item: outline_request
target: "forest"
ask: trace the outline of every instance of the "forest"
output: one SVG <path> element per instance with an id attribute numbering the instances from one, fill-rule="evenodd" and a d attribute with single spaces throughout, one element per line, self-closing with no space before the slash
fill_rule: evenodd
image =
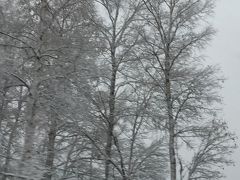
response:
<path id="1" fill-rule="evenodd" d="M 235 133 L 229 130 L 227 122 L 223 117 L 222 107 L 223 99 L 220 93 L 225 79 L 218 65 L 209 63 L 204 55 L 204 50 L 210 43 L 216 31 L 210 21 L 216 4 L 214 0 L 0 0 L 0 180 L 219 180 L 225 177 L 223 171 L 226 166 L 234 165 L 231 155 L 237 147 Z"/>

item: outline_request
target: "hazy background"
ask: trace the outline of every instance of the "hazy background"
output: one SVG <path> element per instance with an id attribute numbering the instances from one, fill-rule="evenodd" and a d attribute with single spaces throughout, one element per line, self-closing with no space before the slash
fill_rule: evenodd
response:
<path id="1" fill-rule="evenodd" d="M 208 60 L 212 61 L 220 65 L 227 80 L 222 91 L 222 94 L 224 98 L 224 117 L 228 123 L 231 129 L 240 137 L 240 119 L 239 121 L 240 113 L 240 0 L 218 0 L 215 14 L 213 19 L 214 23 L 213 24 L 218 32 L 215 37 L 207 51 Z M 226 177 L 225 180 L 240 180 L 240 149 L 237 149 L 235 154 L 233 158 L 236 162 L 236 166 L 227 168 L 225 170 Z M 238 139 L 238 147 L 239 145 L 239 141 Z"/>

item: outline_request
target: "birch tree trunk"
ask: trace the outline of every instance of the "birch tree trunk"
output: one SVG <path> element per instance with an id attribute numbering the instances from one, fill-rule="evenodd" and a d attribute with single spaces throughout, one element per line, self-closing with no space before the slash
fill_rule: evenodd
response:
<path id="1" fill-rule="evenodd" d="M 2 100 L 0 108 L 0 150 L 2 150 L 4 138 L 3 138 L 2 123 L 4 119 L 4 113 L 5 109 L 7 106 L 6 98 L 7 90 L 6 88 L 7 82 L 6 80 L 4 83 L 3 91 Z"/>
<path id="2" fill-rule="evenodd" d="M 32 79 L 31 84 L 29 88 L 30 93 L 29 98 L 27 103 L 26 122 L 25 130 L 24 143 L 22 160 L 23 162 L 23 168 L 29 162 L 34 159 L 33 158 L 35 135 L 35 133 L 37 125 L 37 121 L 35 117 L 36 115 L 38 99 L 38 87 L 41 81 L 41 80 L 45 74 L 43 75 L 41 71 L 42 71 L 41 57 L 41 54 L 45 47 L 46 36 L 47 30 L 47 20 L 48 13 L 47 0 L 41 0 L 40 7 L 40 12 L 39 33 L 39 38 L 37 41 L 37 46 L 35 50 L 38 54 L 34 54 L 35 66 L 37 67 L 32 67 L 37 71 L 32 74 Z"/>
<path id="3" fill-rule="evenodd" d="M 3 170 L 4 173 L 8 173 L 8 171 L 10 163 L 11 157 L 11 153 L 12 149 L 13 141 L 16 135 L 16 132 L 18 125 L 21 113 L 23 105 L 23 101 L 22 96 L 23 87 L 20 87 L 20 92 L 19 99 L 17 107 L 17 112 L 15 114 L 15 121 L 11 129 L 8 141 L 6 154 L 6 158 L 4 163 Z M 2 180 L 6 180 L 7 179 L 7 175 L 4 174 Z"/>
<path id="4" fill-rule="evenodd" d="M 0 134 L 2 132 L 1 128 L 2 130 L 2 122 L 4 118 L 4 109 L 6 105 L 6 99 L 5 101 L 7 90 L 6 88 L 7 82 L 5 79 L 2 95 L 2 100 L 0 108 Z"/>
<path id="5" fill-rule="evenodd" d="M 56 118 L 54 115 L 50 118 L 53 118 L 49 121 L 51 121 L 50 125 L 50 129 L 48 134 L 48 138 L 47 153 L 46 164 L 45 164 L 47 169 L 47 173 L 45 173 L 44 178 L 44 180 L 51 180 L 52 178 L 54 164 L 55 150 L 55 142 L 57 131 L 57 123 Z"/>
<path id="6" fill-rule="evenodd" d="M 106 159 L 105 166 L 105 179 L 108 180 L 109 178 L 109 170 L 110 162 L 112 147 L 113 139 L 113 135 L 115 116 L 115 94 L 116 82 L 117 68 L 116 64 L 115 49 L 113 44 L 112 47 L 111 55 L 112 69 L 111 81 L 109 99 L 109 111 L 108 126 L 107 135 L 106 154 L 107 158 L 109 158 L 110 159 Z M 115 39 L 115 35 L 114 33 L 114 37 L 113 39 Z M 115 42 L 112 43 L 115 44 Z M 116 40 L 112 40 L 114 41 Z"/>
<path id="7" fill-rule="evenodd" d="M 32 83 L 31 90 L 31 94 L 27 103 L 27 109 L 25 117 L 26 121 L 25 129 L 24 142 L 23 153 L 22 157 L 22 161 L 25 162 L 32 159 L 33 154 L 34 142 L 35 136 L 35 132 L 37 124 L 35 117 L 36 113 L 37 105 L 36 107 L 37 99 L 37 88 L 38 84 L 36 81 Z"/>
<path id="8" fill-rule="evenodd" d="M 175 143 L 175 123 L 176 123 L 173 116 L 172 101 L 171 85 L 170 74 L 170 63 L 168 59 L 169 58 L 166 58 L 165 67 L 165 94 L 166 102 L 168 117 L 168 127 L 169 141 L 168 145 L 169 151 L 170 169 L 170 172 L 171 180 L 176 180 L 176 162 Z"/>

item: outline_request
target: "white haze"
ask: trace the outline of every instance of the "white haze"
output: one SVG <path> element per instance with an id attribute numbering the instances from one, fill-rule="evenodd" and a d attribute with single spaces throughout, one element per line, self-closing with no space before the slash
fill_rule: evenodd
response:
<path id="1" fill-rule="evenodd" d="M 218 32 L 215 37 L 207 51 L 208 59 L 220 65 L 227 80 L 222 91 L 222 94 L 224 98 L 224 118 L 229 123 L 230 129 L 236 133 L 240 138 L 240 121 L 239 117 L 240 107 L 240 43 L 240 13 L 239 9 L 240 5 L 240 0 L 219 0 L 217 3 L 216 12 L 214 16 L 214 26 Z M 238 180 L 240 176 L 240 151 L 238 147 L 232 159 L 236 162 L 236 167 L 230 167 L 225 169 L 225 173 L 227 177 L 223 180 Z M 239 146 L 239 139 L 237 142 Z"/>

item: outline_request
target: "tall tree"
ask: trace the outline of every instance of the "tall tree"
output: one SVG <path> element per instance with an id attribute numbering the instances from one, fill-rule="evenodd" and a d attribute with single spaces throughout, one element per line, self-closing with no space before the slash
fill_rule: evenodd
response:
<path id="1" fill-rule="evenodd" d="M 187 1 L 181 0 L 166 0 L 162 1 L 152 0 L 143 0 L 146 9 L 142 16 L 145 21 L 145 25 L 142 31 L 139 32 L 146 44 L 139 48 L 143 51 L 143 60 L 141 63 L 152 84 L 157 88 L 159 93 L 157 97 L 164 105 L 161 109 L 164 115 L 165 123 L 160 126 L 167 130 L 168 136 L 169 162 L 171 180 L 177 180 L 177 167 L 178 145 L 179 139 L 186 141 L 181 132 L 185 131 L 182 129 L 189 129 L 186 131 L 193 131 L 190 126 L 198 125 L 201 127 L 202 122 L 210 120 L 212 115 L 216 112 L 214 107 L 220 100 L 217 91 L 221 86 L 222 79 L 217 74 L 216 68 L 212 66 L 204 66 L 202 62 L 201 58 L 197 57 L 200 51 L 208 42 L 214 33 L 212 27 L 208 25 L 206 18 L 213 12 L 214 1 L 210 0 L 191 0 Z"/>
<path id="2" fill-rule="evenodd" d="M 220 98 L 218 91 L 221 87 L 223 78 L 219 74 L 219 69 L 215 66 L 208 66 L 200 56 L 200 52 L 210 40 L 215 31 L 207 23 L 207 17 L 212 13 L 214 0 L 87 0 L 36 0 L 25 1 L 19 0 L 0 0 L 0 146 L 0 178 L 4 180 L 11 179 L 33 179 L 50 180 L 68 179 L 97 180 L 101 179 L 144 180 L 167 180 L 219 179 L 222 177 L 221 168 L 232 163 L 228 158 L 235 148 L 234 141 L 235 136 L 228 129 L 226 124 L 218 115 Z"/>
<path id="3" fill-rule="evenodd" d="M 118 114 L 118 110 L 116 106 L 118 102 L 117 97 L 119 92 L 122 88 L 120 82 L 120 78 L 119 73 L 121 69 L 128 60 L 129 53 L 130 53 L 132 48 L 135 44 L 137 39 L 136 33 L 132 31 L 131 33 L 133 21 L 135 20 L 136 15 L 140 9 L 141 5 L 140 1 L 111 0 L 107 1 L 103 0 L 98 0 L 100 1 L 96 1 L 99 7 L 99 11 L 104 15 L 99 21 L 103 23 L 95 21 L 96 25 L 99 29 L 101 35 L 104 42 L 105 47 L 103 50 L 102 61 L 100 64 L 104 65 L 104 71 L 107 71 L 109 73 L 100 74 L 101 86 L 103 86 L 103 90 L 107 92 L 107 107 L 106 114 L 104 115 L 104 119 L 106 126 L 106 140 L 105 153 L 106 157 L 105 168 L 105 179 L 108 180 L 110 175 L 110 167 L 112 155 L 113 135 L 114 129 L 119 119 Z M 123 174 L 123 179 L 126 179 L 126 175 L 125 172 L 119 172 Z"/>

